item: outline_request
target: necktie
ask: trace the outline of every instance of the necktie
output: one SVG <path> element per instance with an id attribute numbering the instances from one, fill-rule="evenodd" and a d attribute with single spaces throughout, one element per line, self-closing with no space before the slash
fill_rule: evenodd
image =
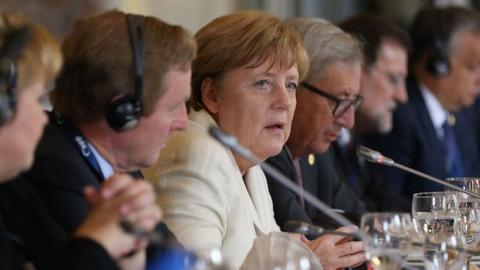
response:
<path id="1" fill-rule="evenodd" d="M 300 158 L 296 158 L 298 159 L 293 160 L 293 164 L 296 174 L 297 177 L 296 178 L 297 185 L 302 189 L 302 192 L 299 197 L 300 203 L 303 209 L 305 209 L 305 203 L 303 195 L 303 182 L 301 169 L 300 162 Z"/>
<path id="2" fill-rule="evenodd" d="M 357 194 L 360 190 L 360 181 L 359 177 L 360 173 L 358 161 L 358 158 L 355 151 L 355 145 L 352 141 L 347 144 L 343 146 L 339 146 L 341 151 L 342 158 L 344 163 L 344 170 L 345 177 L 348 182 L 350 186 Z"/>
<path id="3" fill-rule="evenodd" d="M 446 165 L 447 172 L 449 175 L 449 177 L 459 177 L 464 175 L 461 157 L 458 149 L 457 142 L 454 130 L 452 126 L 446 120 L 442 126 L 442 128 L 444 133 L 443 137 L 443 141 L 446 159 L 445 161 Z"/>

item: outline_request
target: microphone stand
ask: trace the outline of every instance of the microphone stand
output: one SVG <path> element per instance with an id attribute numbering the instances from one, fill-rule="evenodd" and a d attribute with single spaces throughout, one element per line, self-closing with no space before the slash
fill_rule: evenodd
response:
<path id="1" fill-rule="evenodd" d="M 449 188 L 469 195 L 475 198 L 480 199 L 480 194 L 465 190 L 446 181 L 426 174 L 417 170 L 408 167 L 401 164 L 397 163 L 391 159 L 385 156 L 379 152 L 363 146 L 358 147 L 356 152 L 359 157 L 368 161 L 372 163 L 381 164 L 388 166 L 392 166 L 416 175 L 428 180 Z"/>
<path id="2" fill-rule="evenodd" d="M 350 221 L 337 213 L 323 202 L 319 200 L 309 192 L 299 187 L 275 168 L 264 162 L 257 157 L 248 149 L 240 145 L 234 136 L 225 133 L 219 128 L 215 126 L 211 126 L 209 129 L 209 134 L 219 142 L 244 158 L 255 164 L 259 164 L 260 167 L 277 181 L 298 195 L 303 197 L 306 201 L 343 226 L 349 226 L 353 225 Z M 364 241 L 368 241 L 370 238 L 364 231 L 359 230 L 348 235 L 350 237 L 355 236 Z M 414 269 L 399 261 L 404 269 Z M 391 257 L 391 259 L 397 261 L 397 257 Z"/>
<path id="3" fill-rule="evenodd" d="M 334 220 L 344 226 L 349 226 L 353 225 L 350 221 L 336 212 L 309 192 L 303 189 L 294 183 L 275 168 L 259 159 L 249 150 L 238 143 L 235 137 L 227 134 L 219 128 L 215 126 L 210 126 L 209 131 L 210 135 L 214 137 L 218 141 L 230 149 L 244 158 L 255 164 L 259 164 L 262 169 L 276 180 L 298 195 L 303 196 L 305 200 Z M 352 234 L 364 240 L 369 238 L 360 230 Z"/>
<path id="4" fill-rule="evenodd" d="M 357 238 L 359 237 L 354 233 L 343 232 L 332 230 L 328 230 L 320 226 L 318 226 L 304 222 L 298 221 L 287 221 L 283 229 L 287 232 L 291 232 L 303 234 L 314 235 L 317 237 L 325 234 L 342 236 L 351 238 L 357 240 L 362 240 Z"/>
<path id="5" fill-rule="evenodd" d="M 162 234 L 154 230 L 152 231 L 148 231 L 136 226 L 132 223 L 126 219 L 122 219 L 120 222 L 120 226 L 125 232 L 133 235 L 138 238 L 145 239 L 150 243 L 159 246 L 165 246 L 166 243 L 165 238 Z"/>

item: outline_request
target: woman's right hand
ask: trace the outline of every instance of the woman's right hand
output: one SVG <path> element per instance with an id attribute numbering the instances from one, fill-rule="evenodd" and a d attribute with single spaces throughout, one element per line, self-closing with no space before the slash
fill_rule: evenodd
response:
<path id="1" fill-rule="evenodd" d="M 84 192 L 87 200 L 90 204 L 92 209 L 86 219 L 80 226 L 74 236 L 89 238 L 96 241 L 104 247 L 114 259 L 119 259 L 128 253 L 142 250 L 147 244 L 144 240 L 140 240 L 130 234 L 128 234 L 120 227 L 120 221 L 125 220 L 130 222 L 135 226 L 151 232 L 157 223 L 161 220 L 161 212 L 156 203 L 155 194 L 151 185 L 147 181 L 133 180 L 130 176 L 124 175 L 114 175 L 103 183 L 101 188 L 98 190 L 92 187 L 86 187 Z"/>
<path id="2" fill-rule="evenodd" d="M 330 270 L 343 269 L 347 267 L 358 266 L 365 262 L 364 245 L 362 241 L 352 241 L 351 239 L 344 236 L 334 235 L 324 235 L 309 242 L 304 236 L 302 240 L 310 249 L 313 252 L 317 255 L 324 270 Z M 337 229 L 336 231 L 352 233 L 359 229 L 355 226 L 345 226 Z"/>

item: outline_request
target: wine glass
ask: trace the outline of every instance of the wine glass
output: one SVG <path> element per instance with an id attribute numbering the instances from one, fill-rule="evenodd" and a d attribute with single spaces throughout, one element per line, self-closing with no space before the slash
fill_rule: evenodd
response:
<path id="1" fill-rule="evenodd" d="M 467 248 L 478 251 L 480 248 L 480 199 L 475 198 L 467 194 L 459 192 L 454 192 L 457 196 L 459 203 L 459 209 L 461 216 L 463 224 L 462 230 L 466 238 Z M 447 180 L 453 184 L 465 190 L 476 193 L 480 193 L 480 178 L 464 178 L 447 178 Z"/>
<path id="2" fill-rule="evenodd" d="M 215 248 L 210 248 L 206 254 L 201 254 L 204 256 L 201 256 L 197 255 L 196 259 L 193 265 L 188 268 L 188 270 L 227 270 L 231 269 L 227 262 L 226 261 L 219 247 L 213 247 Z"/>
<path id="3" fill-rule="evenodd" d="M 455 233 L 459 233 L 461 229 L 461 218 L 458 206 L 458 199 L 453 192 L 423 192 L 413 194 L 412 207 L 412 212 L 413 222 L 415 230 L 422 239 L 425 240 L 426 236 L 433 236 L 443 234 L 453 235 Z"/>
<path id="4" fill-rule="evenodd" d="M 365 250 L 366 256 L 373 268 L 377 270 L 392 269 L 392 270 L 401 269 L 402 264 L 407 255 L 407 249 L 409 245 L 409 238 L 412 226 L 411 218 L 408 213 L 367 213 L 362 216 L 361 221 L 361 229 L 365 234 L 369 236 L 365 241 Z"/>
<path id="5" fill-rule="evenodd" d="M 467 265 L 469 255 L 465 251 L 466 244 L 465 239 L 462 235 L 458 235 L 452 234 L 452 235 L 440 233 L 440 234 L 426 236 L 424 247 L 425 265 L 425 269 L 430 270 L 450 270 L 461 269 Z"/>
<path id="6" fill-rule="evenodd" d="M 213 248 L 208 250 L 201 255 L 177 245 L 168 245 L 164 246 L 160 246 L 153 251 L 150 255 L 146 269 L 149 270 L 160 269 L 183 270 L 227 270 L 231 269 L 225 261 L 219 248 Z"/>
<path id="7" fill-rule="evenodd" d="M 318 258 L 306 245 L 290 234 L 283 232 L 272 232 L 267 235 L 263 235 L 256 238 L 253 245 L 239 270 L 261 269 L 284 270 L 319 270 L 323 269 Z"/>
<path id="8" fill-rule="evenodd" d="M 457 250 L 465 248 L 465 240 L 462 229 L 463 225 L 459 208 L 458 197 L 456 193 L 452 192 L 425 192 L 414 194 L 412 204 L 412 214 L 414 227 L 421 239 L 425 241 L 424 250 L 426 269 L 460 269 L 467 261 L 467 255 Z"/>

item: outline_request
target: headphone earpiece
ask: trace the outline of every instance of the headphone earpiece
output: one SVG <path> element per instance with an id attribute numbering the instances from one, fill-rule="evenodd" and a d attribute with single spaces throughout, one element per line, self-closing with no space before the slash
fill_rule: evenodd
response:
<path id="1" fill-rule="evenodd" d="M 428 72 L 432 75 L 436 77 L 442 77 L 447 75 L 450 71 L 450 61 L 447 54 L 444 51 L 443 45 L 441 41 L 437 38 L 434 42 L 431 54 L 426 61 L 426 68 Z"/>
<path id="2" fill-rule="evenodd" d="M 0 49 L 0 126 L 1 126 L 12 118 L 15 110 L 16 100 L 16 93 L 15 89 L 17 81 L 17 60 L 23 48 L 25 47 L 29 40 L 31 35 L 29 27 L 24 27 L 17 30 L 12 30 L 9 25 L 6 17 L 2 15 L 6 30 L 4 37 L 4 41 Z"/>
<path id="3" fill-rule="evenodd" d="M 12 71 L 16 69 L 15 63 L 3 57 L 0 61 L 0 126 L 12 118 L 15 107 L 15 99 L 14 88 L 11 87 L 12 83 Z"/>
<path id="4" fill-rule="evenodd" d="M 128 31 L 132 47 L 133 57 L 133 63 L 135 72 L 134 83 L 134 95 L 125 95 L 113 100 L 108 106 L 106 114 L 106 121 L 113 130 L 120 132 L 136 127 L 142 114 L 142 106 L 141 102 L 143 83 L 143 68 L 144 26 L 145 17 L 138 15 L 127 14 Z"/>
<path id="5" fill-rule="evenodd" d="M 134 128 L 138 123 L 141 111 L 141 105 L 135 100 L 130 96 L 122 96 L 112 102 L 106 116 L 107 121 L 110 126 L 115 130 L 119 132 L 125 130 Z"/>

